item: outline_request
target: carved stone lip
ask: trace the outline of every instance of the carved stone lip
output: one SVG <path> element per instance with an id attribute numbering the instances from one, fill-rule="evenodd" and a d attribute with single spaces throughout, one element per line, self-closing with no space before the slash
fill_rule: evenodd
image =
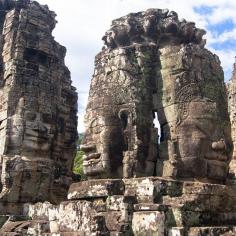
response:
<path id="1" fill-rule="evenodd" d="M 92 154 L 85 155 L 83 156 L 83 160 L 86 161 L 88 161 L 94 159 L 98 159 L 101 155 L 101 153 L 90 153 Z"/>
<path id="2" fill-rule="evenodd" d="M 228 159 L 227 155 L 219 154 L 215 152 L 211 153 L 207 153 L 205 156 L 205 159 L 209 160 L 213 160 L 223 162 L 227 162 L 228 160 Z"/>
<path id="3" fill-rule="evenodd" d="M 98 159 L 94 159 L 86 160 L 83 161 L 83 165 L 84 167 L 97 164 L 102 160 L 99 158 Z"/>

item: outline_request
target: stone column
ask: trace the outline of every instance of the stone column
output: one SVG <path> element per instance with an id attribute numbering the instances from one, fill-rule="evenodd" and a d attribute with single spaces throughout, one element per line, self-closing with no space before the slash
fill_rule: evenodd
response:
<path id="1" fill-rule="evenodd" d="M 0 202 L 4 202 L 6 213 L 11 213 L 10 204 L 21 204 L 26 202 L 45 201 L 58 202 L 66 198 L 67 190 L 71 181 L 71 177 L 73 161 L 76 151 L 77 125 L 77 93 L 71 84 L 70 73 L 63 61 L 67 50 L 53 39 L 52 32 L 56 24 L 55 13 L 49 10 L 47 6 L 42 6 L 36 2 L 26 1 L 16 1 L 13 5 L 3 8 L 6 14 L 2 19 L 3 30 L 1 37 L 2 54 L 0 94 L 0 154 L 2 158 L 2 165 L 6 169 L 2 169 L 1 180 L 3 187 Z"/>

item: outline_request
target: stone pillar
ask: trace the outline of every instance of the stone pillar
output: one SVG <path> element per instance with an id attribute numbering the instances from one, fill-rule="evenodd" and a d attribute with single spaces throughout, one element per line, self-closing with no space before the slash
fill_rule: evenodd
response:
<path id="1" fill-rule="evenodd" d="M 67 50 L 55 41 L 52 35 L 52 31 L 56 24 L 55 13 L 49 10 L 47 6 L 42 6 L 36 2 L 26 2 L 20 1 L 7 10 L 2 22 L 3 28 L 1 39 L 2 46 L 1 69 L 2 73 L 0 91 L 0 141 L 0 154 L 2 158 L 2 168 L 1 181 L 3 186 L 0 201 L 10 205 L 12 203 L 19 204 L 27 202 L 46 201 L 57 202 L 65 198 L 71 179 L 71 171 L 76 150 L 77 126 L 77 95 L 75 89 L 71 84 L 70 73 L 63 61 Z M 5 207 L 7 213 L 12 210 Z"/>

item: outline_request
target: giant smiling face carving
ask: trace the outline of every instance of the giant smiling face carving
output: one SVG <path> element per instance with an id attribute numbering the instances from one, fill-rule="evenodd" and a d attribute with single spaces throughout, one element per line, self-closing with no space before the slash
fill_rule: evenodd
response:
<path id="1" fill-rule="evenodd" d="M 182 167 L 178 174 L 181 177 L 197 177 L 219 179 L 223 179 L 227 176 L 229 156 L 228 148 L 228 141 L 220 120 L 217 114 L 217 108 L 216 103 L 206 98 L 195 98 L 187 106 L 187 112 L 186 116 L 177 126 L 176 130 L 178 143 L 179 155 L 181 159 Z"/>
<path id="2" fill-rule="evenodd" d="M 124 148 L 124 140 L 122 134 L 122 129 L 118 114 L 115 115 L 111 109 L 107 109 L 97 113 L 95 117 L 90 118 L 88 112 L 87 117 L 87 126 L 85 136 L 81 148 L 85 153 L 83 160 L 83 166 L 84 172 L 88 177 L 97 178 L 122 177 L 122 152 Z"/>

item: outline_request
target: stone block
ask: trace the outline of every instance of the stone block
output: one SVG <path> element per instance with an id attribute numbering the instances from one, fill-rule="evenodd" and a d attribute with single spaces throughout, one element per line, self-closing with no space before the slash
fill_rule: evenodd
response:
<path id="1" fill-rule="evenodd" d="M 184 228 L 182 227 L 174 227 L 168 230 L 168 236 L 185 236 L 184 232 L 185 232 Z"/>
<path id="2" fill-rule="evenodd" d="M 196 226 L 200 225 L 202 216 L 201 212 L 185 211 L 180 210 L 182 209 L 176 208 L 171 208 L 166 214 L 166 226 L 171 227 L 183 227 Z"/>
<path id="3" fill-rule="evenodd" d="M 49 230 L 49 222 L 47 221 L 20 221 L 14 222 L 8 221 L 0 230 L 0 235 L 5 236 L 12 235 L 16 236 L 21 235 L 41 235 L 44 233 L 50 233 Z"/>
<path id="4" fill-rule="evenodd" d="M 48 233 L 50 232 L 50 228 L 49 223 L 48 221 L 32 221 L 30 225 L 28 227 L 27 231 L 27 235 L 41 235 L 43 233 Z"/>
<path id="5" fill-rule="evenodd" d="M 109 211 L 104 213 L 100 213 L 96 216 L 104 217 L 105 221 L 105 227 L 107 228 L 108 232 L 113 231 L 120 232 L 124 232 L 128 231 L 130 226 L 129 223 L 130 223 L 132 218 L 131 217 L 127 211 L 123 210 L 124 211 Z"/>
<path id="6" fill-rule="evenodd" d="M 226 186 L 227 185 L 214 184 L 198 182 L 193 182 L 185 181 L 183 185 L 183 194 L 190 194 L 209 195 L 224 195 L 228 193 L 229 193 L 230 187 Z M 235 193 L 236 195 L 236 190 Z M 233 194 L 233 191 L 232 192 Z"/>
<path id="7" fill-rule="evenodd" d="M 49 224 L 50 232 L 53 233 L 59 233 L 60 232 L 60 228 L 58 222 L 56 221 L 50 221 Z"/>
<path id="8" fill-rule="evenodd" d="M 125 184 L 125 196 L 135 196 L 136 199 L 138 203 L 158 203 L 161 201 L 162 197 L 167 195 L 172 197 L 176 196 L 180 196 L 182 195 L 183 187 L 183 182 L 179 181 L 172 180 L 167 178 L 151 177 L 147 177 L 149 178 L 126 179 L 124 180 Z"/>
<path id="9" fill-rule="evenodd" d="M 56 206 L 48 202 L 40 203 L 41 202 L 34 204 L 24 204 L 24 215 L 26 215 L 33 219 L 34 220 L 45 220 L 50 221 L 54 220 L 58 218 L 58 206 Z"/>
<path id="10" fill-rule="evenodd" d="M 132 209 L 131 203 L 129 203 L 127 202 L 125 197 L 123 196 L 109 196 L 106 201 L 107 210 L 110 211 L 119 211 Z"/>
<path id="11" fill-rule="evenodd" d="M 135 236 L 140 236 L 153 235 L 162 236 L 164 235 L 165 227 L 165 216 L 163 213 L 156 211 L 149 211 L 144 212 L 134 212 L 133 216 L 132 225 L 132 229 Z"/>
<path id="12" fill-rule="evenodd" d="M 124 192 L 124 184 L 122 180 L 102 179 L 100 180 L 90 180 L 72 184 L 69 189 L 68 194 L 68 198 L 69 200 L 76 199 L 86 199 L 98 197 L 107 197 L 113 195 L 122 195 Z"/>
<path id="13" fill-rule="evenodd" d="M 137 201 L 140 202 L 154 202 L 155 200 L 158 196 L 158 190 L 156 191 L 157 185 L 156 187 L 157 184 L 155 183 L 153 178 L 139 178 L 137 179 L 126 179 L 124 180 L 125 184 L 125 196 L 132 196 L 136 197 Z"/>
<path id="14" fill-rule="evenodd" d="M 188 232 L 188 236 L 210 236 L 208 235 L 217 236 L 234 236 L 236 233 L 235 228 L 232 226 L 223 226 L 219 227 L 194 227 L 189 229 Z"/>
<path id="15" fill-rule="evenodd" d="M 92 227 L 96 226 L 94 222 L 94 217 L 96 216 L 96 212 L 95 211 L 92 207 L 92 203 L 87 201 L 72 201 L 68 202 L 64 202 L 60 204 L 58 211 L 57 219 L 56 219 L 58 223 L 60 232 L 74 232 L 78 231 L 87 232 L 92 232 Z"/>

